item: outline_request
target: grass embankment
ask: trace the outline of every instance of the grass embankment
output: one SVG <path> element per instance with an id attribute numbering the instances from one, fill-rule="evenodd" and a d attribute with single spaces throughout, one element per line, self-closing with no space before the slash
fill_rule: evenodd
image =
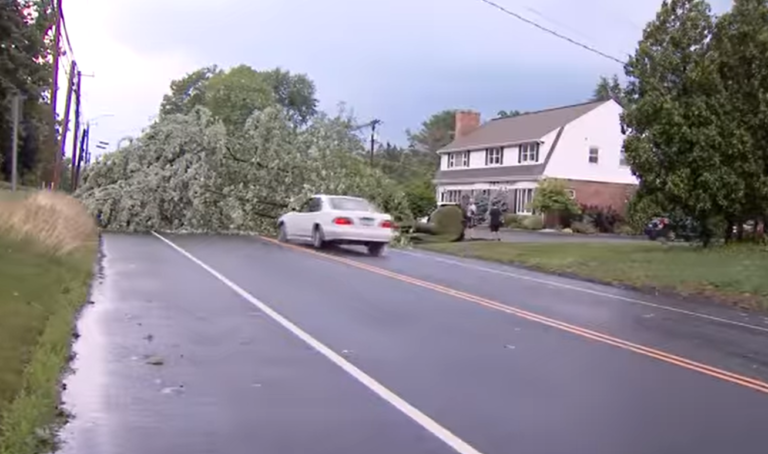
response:
<path id="1" fill-rule="evenodd" d="M 678 294 L 706 296 L 720 301 L 745 307 L 768 309 L 768 248 L 751 245 L 742 245 L 715 247 L 706 250 L 698 247 L 682 245 L 664 245 L 652 242 L 633 244 L 599 243 L 504 243 L 479 241 L 458 243 L 426 244 L 420 247 L 433 251 L 506 263 L 517 264 L 547 272 L 577 276 L 612 284 L 642 289 L 666 291 Z"/>
<path id="2" fill-rule="evenodd" d="M 86 302 L 98 241 L 98 233 L 91 219 L 80 204 L 72 198 L 59 194 L 41 192 L 29 194 L 21 199 L 0 197 L 0 454 L 29 454 L 48 451 L 53 440 L 51 428 L 58 421 L 59 381 L 68 361 L 75 317 L 80 307 Z"/>

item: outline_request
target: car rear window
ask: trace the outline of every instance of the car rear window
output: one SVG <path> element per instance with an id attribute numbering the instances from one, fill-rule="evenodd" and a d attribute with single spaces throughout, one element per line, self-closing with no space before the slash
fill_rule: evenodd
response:
<path id="1" fill-rule="evenodd" d="M 370 203 L 363 199 L 343 197 L 333 197 L 328 200 L 332 209 L 342 211 L 374 211 L 374 210 Z"/>

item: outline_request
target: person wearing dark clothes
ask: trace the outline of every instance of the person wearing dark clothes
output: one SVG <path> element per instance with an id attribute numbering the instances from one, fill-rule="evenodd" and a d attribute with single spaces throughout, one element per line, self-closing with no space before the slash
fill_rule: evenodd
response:
<path id="1" fill-rule="evenodd" d="M 499 230 L 502 225 L 502 218 L 503 214 L 501 210 L 498 206 L 498 204 L 493 204 L 493 205 L 489 212 L 490 224 L 490 230 L 492 234 L 492 238 L 497 241 L 501 241 Z"/>

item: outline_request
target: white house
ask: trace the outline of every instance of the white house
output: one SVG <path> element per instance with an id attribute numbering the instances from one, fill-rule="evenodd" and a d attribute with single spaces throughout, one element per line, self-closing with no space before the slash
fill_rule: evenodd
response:
<path id="1" fill-rule="evenodd" d="M 481 125 L 479 112 L 461 111 L 456 113 L 456 128 L 454 140 L 440 151 L 440 167 L 434 179 L 439 203 L 459 203 L 463 196 L 504 192 L 511 212 L 526 214 L 531 212 L 530 204 L 539 180 L 546 177 L 566 180 L 572 196 L 581 204 L 607 206 L 622 210 L 638 183 L 624 159 L 622 148 L 624 138 L 620 125 L 621 107 L 613 100 L 586 103 L 526 113 L 519 116 L 495 119 Z"/>

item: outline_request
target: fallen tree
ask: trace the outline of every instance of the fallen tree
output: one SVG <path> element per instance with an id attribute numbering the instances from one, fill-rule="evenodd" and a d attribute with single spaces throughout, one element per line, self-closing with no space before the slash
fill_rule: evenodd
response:
<path id="1" fill-rule="evenodd" d="M 327 193 L 362 196 L 400 220 L 411 219 L 406 199 L 395 183 L 367 164 L 362 142 L 353 132 L 351 119 L 342 113 L 334 117 L 319 113 L 306 124 L 300 126 L 292 121 L 290 112 L 277 104 L 251 114 L 242 130 L 230 131 L 206 107 L 196 106 L 187 114 L 164 115 L 129 145 L 103 157 L 88 168 L 76 196 L 82 200 L 104 230 L 139 231 L 255 232 L 271 235 L 275 230 L 275 219 L 286 210 L 296 207 L 312 194 Z"/>

